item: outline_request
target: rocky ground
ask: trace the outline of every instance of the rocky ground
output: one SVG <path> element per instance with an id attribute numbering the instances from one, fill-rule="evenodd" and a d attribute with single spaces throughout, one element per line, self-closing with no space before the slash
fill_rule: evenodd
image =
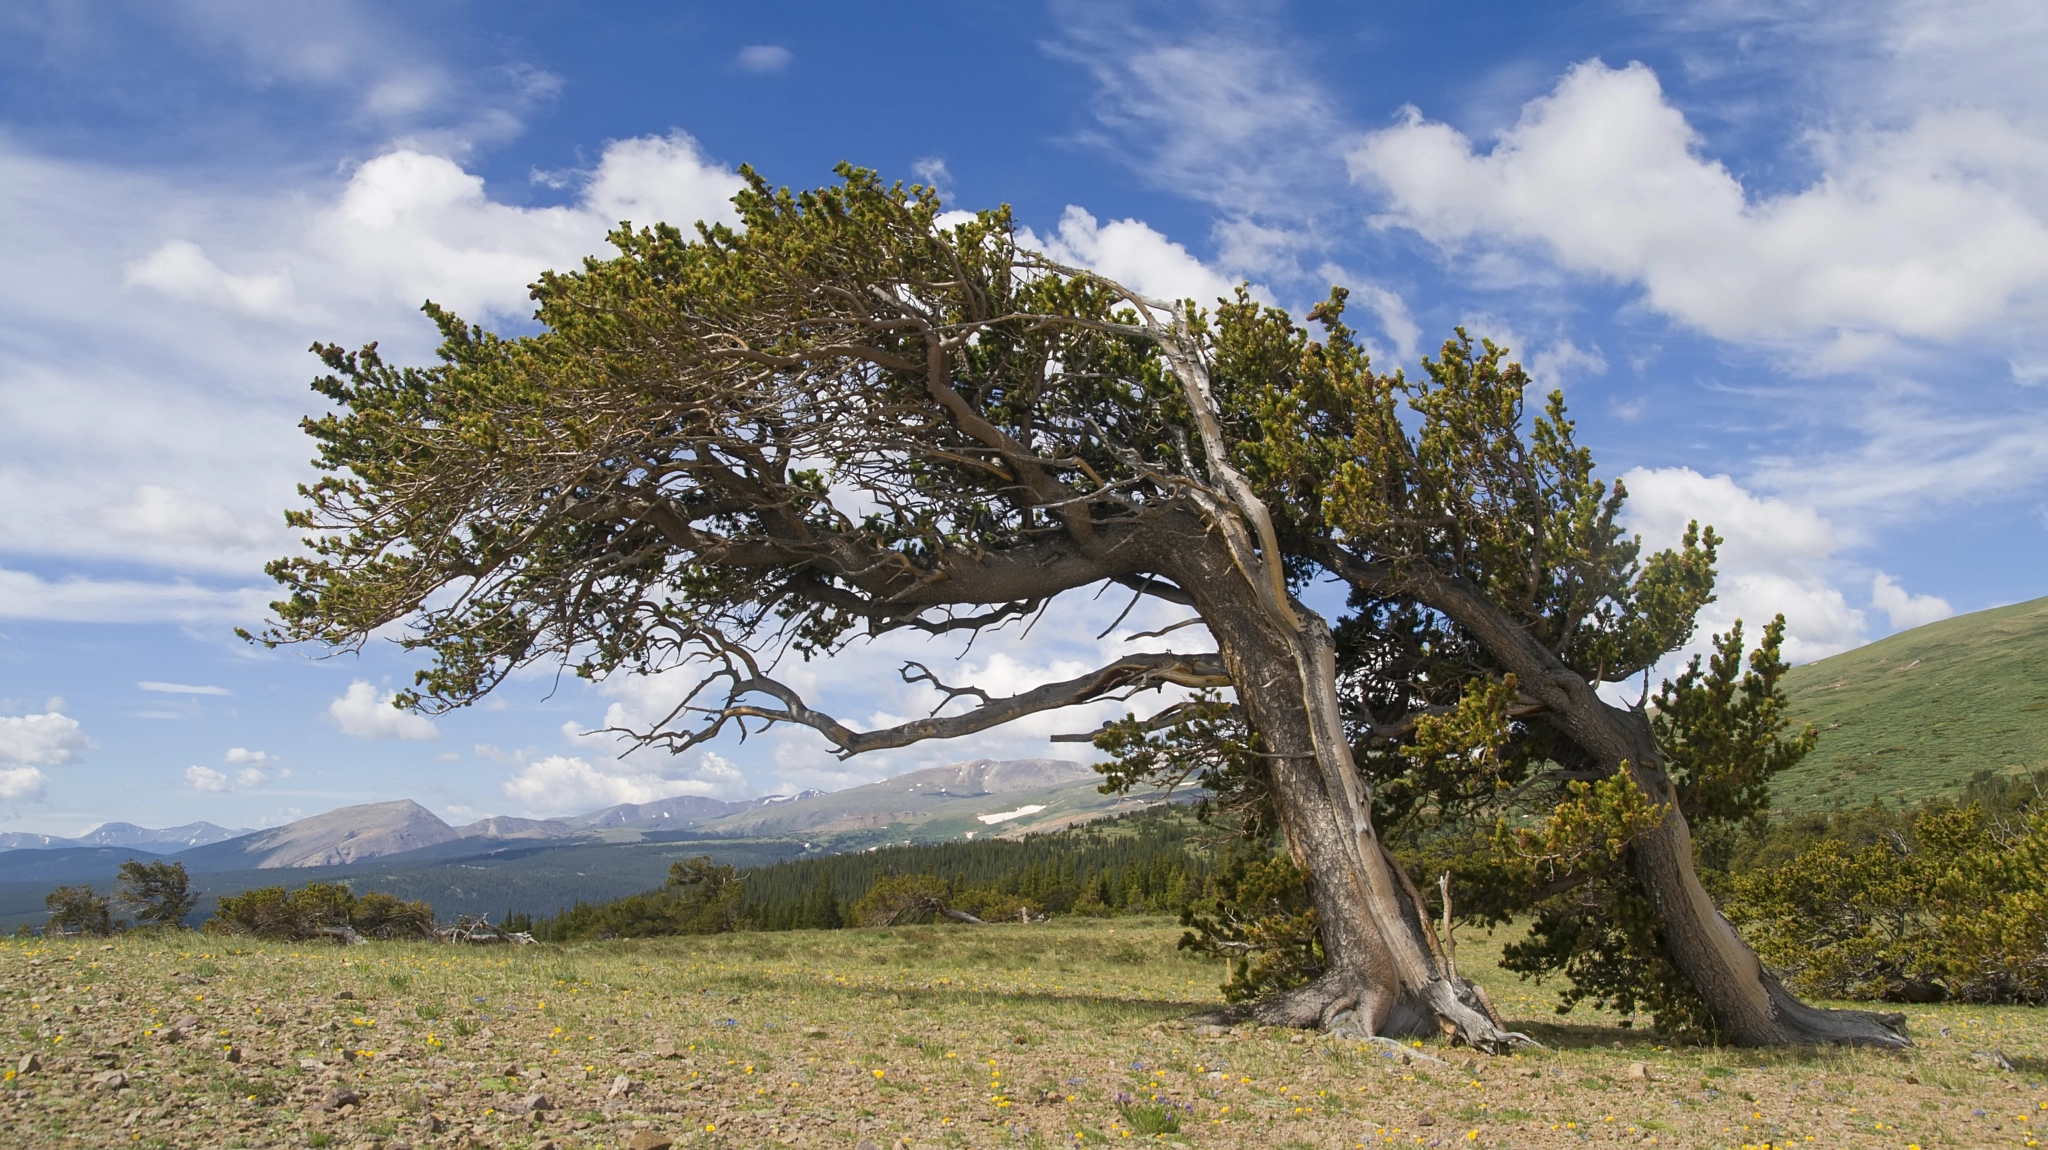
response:
<path id="1" fill-rule="evenodd" d="M 0 1145 L 27 1147 L 509 1147 L 814 1146 L 894 1150 L 924 1146 L 1088 1145 L 1129 1140 L 1200 1147 L 1577 1147 L 1588 1142 L 1683 1147 L 2032 1147 L 2048 1116 L 2048 1020 L 2036 1009 L 1909 1007 L 1918 1046 L 1908 1053 L 1675 1049 L 1610 1017 L 1576 1014 L 1559 1026 L 1548 994 L 1504 976 L 1486 977 L 1499 1003 L 1548 1047 L 1501 1059 L 1431 1044 L 1406 1051 L 1278 1030 L 1190 1030 L 1177 1018 L 1213 1001 L 1218 969 L 1175 951 L 1171 923 L 1114 921 L 750 935 L 510 949 L 459 949 L 426 945 L 280 946 L 180 933 L 86 942 L 0 941 L 0 1038 L 8 1068 L 0 1095 Z M 1460 965 L 1472 970 L 1483 948 L 1466 944 Z"/>

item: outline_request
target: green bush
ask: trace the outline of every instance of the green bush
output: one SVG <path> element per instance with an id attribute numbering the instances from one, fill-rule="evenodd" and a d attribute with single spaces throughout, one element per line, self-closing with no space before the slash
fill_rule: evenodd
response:
<path id="1" fill-rule="evenodd" d="M 197 904 L 200 893 L 191 887 L 188 873 L 182 863 L 158 860 L 145 863 L 132 859 L 123 863 L 119 871 L 120 897 L 124 904 L 134 909 L 138 925 L 178 927 Z"/>
<path id="2" fill-rule="evenodd" d="M 1181 923 L 1188 928 L 1179 944 L 1180 948 L 1227 959 L 1228 974 L 1222 988 L 1227 1001 L 1240 1002 L 1307 984 L 1323 973 L 1326 963 L 1305 874 L 1269 838 L 1231 841 L 1215 881 L 1216 897 L 1192 902 L 1182 912 Z"/>
<path id="3" fill-rule="evenodd" d="M 76 886 L 59 886 L 46 897 L 46 908 L 51 912 L 46 931 L 53 934 L 111 935 L 115 928 L 111 915 L 111 896 L 96 893 L 90 885 Z"/>
<path id="4" fill-rule="evenodd" d="M 346 885 L 313 883 L 294 891 L 278 885 L 220 897 L 216 913 L 201 928 L 208 933 L 285 940 L 311 939 L 343 927 L 376 938 L 432 937 L 435 920 L 431 906 L 422 901 L 407 902 L 389 894 L 373 891 L 357 897 Z"/>
<path id="5" fill-rule="evenodd" d="M 537 939 L 556 941 L 721 933 L 736 930 L 745 889 L 733 865 L 714 865 L 707 855 L 672 864 L 667 882 L 661 889 L 596 904 L 581 902 L 552 918 L 532 921 L 531 930 Z"/>
<path id="6" fill-rule="evenodd" d="M 1728 912 L 1767 963 L 1798 991 L 1815 996 L 1886 1001 L 1958 1000 L 1985 1003 L 2048 1003 L 2048 809 L 2001 818 L 1975 806 L 1933 805 L 1862 845 L 1831 836 L 1785 861 L 1734 875 Z"/>
<path id="7" fill-rule="evenodd" d="M 891 926 L 930 921 L 949 905 L 952 892 L 951 883 L 932 875 L 890 875 L 879 879 L 853 908 L 850 916 L 857 925 L 865 927 Z"/>

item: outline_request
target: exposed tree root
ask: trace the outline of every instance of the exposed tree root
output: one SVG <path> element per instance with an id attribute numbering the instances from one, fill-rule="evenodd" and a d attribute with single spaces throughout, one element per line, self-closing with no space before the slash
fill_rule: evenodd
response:
<path id="1" fill-rule="evenodd" d="M 1202 1024 L 1233 1025 L 1246 1022 L 1323 1031 L 1340 1036 L 1391 1043 L 1413 1056 L 1413 1048 L 1401 1047 L 1398 1040 L 1443 1036 L 1490 1053 L 1504 1053 L 1520 1046 L 1541 1046 L 1533 1037 L 1506 1029 L 1479 987 L 1463 979 L 1435 979 L 1419 993 L 1389 994 L 1385 989 L 1366 986 L 1363 980 L 1350 972 L 1333 971 L 1305 986 L 1261 999 L 1191 1016 L 1188 1021 Z"/>
<path id="2" fill-rule="evenodd" d="M 1909 1049 L 1913 1044 L 1907 1033 L 1907 1018 L 1901 1013 L 1816 1008 L 1803 1002 L 1786 990 L 1766 969 L 1760 972 L 1767 998 L 1774 1012 L 1778 1033 L 1768 1045 L 1847 1045 L 1894 1049 Z"/>

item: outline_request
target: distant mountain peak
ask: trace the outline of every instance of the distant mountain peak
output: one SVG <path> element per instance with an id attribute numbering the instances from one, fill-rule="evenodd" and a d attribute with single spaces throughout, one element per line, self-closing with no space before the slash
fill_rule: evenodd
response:
<path id="1" fill-rule="evenodd" d="M 407 799 L 341 808 L 203 848 L 207 861 L 234 859 L 240 866 L 256 869 L 341 865 L 441 844 L 464 836 L 417 802 Z"/>

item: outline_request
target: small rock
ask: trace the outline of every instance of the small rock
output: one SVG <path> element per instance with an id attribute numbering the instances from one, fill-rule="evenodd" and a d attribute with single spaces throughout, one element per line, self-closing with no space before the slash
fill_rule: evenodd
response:
<path id="1" fill-rule="evenodd" d="M 1518 1077 L 1525 1078 L 1537 1078 L 1541 1076 L 1541 1070 L 1534 1068 L 1521 1068 L 1515 1072 Z"/>
<path id="2" fill-rule="evenodd" d="M 128 1080 L 125 1074 L 119 1071 L 106 1071 L 94 1076 L 91 1081 L 96 1088 L 112 1091 L 117 1091 L 124 1088 L 128 1085 Z"/>
<path id="3" fill-rule="evenodd" d="M 38 1055 L 32 1052 L 22 1056 L 17 1063 L 16 1068 L 18 1076 L 41 1071 L 42 1063 Z"/>
<path id="4" fill-rule="evenodd" d="M 855 1150 L 881 1150 L 878 1146 L 870 1140 L 863 1139 L 856 1145 Z"/>
<path id="5" fill-rule="evenodd" d="M 2001 1070 L 2010 1071 L 2014 1069 L 2013 1065 L 2003 1052 L 1998 1050 L 1984 1051 L 1972 1051 L 1971 1057 L 1980 1063 Z"/>
<path id="6" fill-rule="evenodd" d="M 622 1075 L 614 1077 L 606 1095 L 606 1099 L 616 1099 L 628 1096 L 634 1090 L 634 1085 L 628 1076 Z"/>
<path id="7" fill-rule="evenodd" d="M 828 1032 L 824 1028 L 814 1026 L 805 1028 L 803 1032 L 806 1037 L 815 1038 L 823 1038 L 828 1036 Z"/>
<path id="8" fill-rule="evenodd" d="M 520 1113 L 535 1113 L 555 1109 L 551 1101 L 544 1094 L 534 1093 L 526 1096 L 510 1104 L 506 1108 L 509 1112 Z"/>
<path id="9" fill-rule="evenodd" d="M 1640 1062 L 1630 1064 L 1627 1070 L 1627 1076 L 1634 1080 L 1647 1082 L 1654 1080 L 1651 1070 L 1647 1064 Z"/>
<path id="10" fill-rule="evenodd" d="M 201 1020 L 198 1016 L 190 1014 L 182 1015 L 171 1024 L 175 1028 L 187 1032 L 192 1032 L 200 1026 Z"/>
<path id="11" fill-rule="evenodd" d="M 323 1097 L 320 1104 L 322 1110 L 337 1111 L 350 1106 L 358 1106 L 361 1101 L 360 1096 L 348 1088 L 340 1087 L 328 1091 Z"/>
<path id="12" fill-rule="evenodd" d="M 297 1064 L 301 1070 L 320 1072 L 326 1068 L 325 1063 L 317 1059 L 311 1058 L 301 1058 Z"/>
<path id="13" fill-rule="evenodd" d="M 671 1041 L 665 1039 L 656 1041 L 651 1049 L 655 1056 L 661 1058 L 676 1058 L 677 1052 L 675 1044 Z"/>
<path id="14" fill-rule="evenodd" d="M 637 1131 L 627 1143 L 627 1150 L 670 1150 L 674 1142 L 670 1137 L 650 1129 Z"/>
<path id="15" fill-rule="evenodd" d="M 1417 1126 L 1433 1126 L 1436 1122 L 1436 1118 L 1432 1113 L 1424 1112 L 1416 1119 Z"/>
<path id="16" fill-rule="evenodd" d="M 1289 1041 L 1292 1044 L 1304 1044 L 1307 1038 L 1301 1034 L 1295 1034 L 1290 1036 Z"/>

